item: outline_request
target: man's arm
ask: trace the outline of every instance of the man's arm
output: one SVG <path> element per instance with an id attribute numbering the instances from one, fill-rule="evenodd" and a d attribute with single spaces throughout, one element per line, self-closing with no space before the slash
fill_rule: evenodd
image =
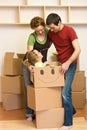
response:
<path id="1" fill-rule="evenodd" d="M 70 58 L 64 63 L 62 65 L 62 70 L 60 70 L 64 73 L 67 71 L 71 63 L 76 59 L 77 59 L 81 51 L 79 44 L 78 39 L 76 39 L 72 41 L 72 46 L 73 44 L 74 51 Z"/>

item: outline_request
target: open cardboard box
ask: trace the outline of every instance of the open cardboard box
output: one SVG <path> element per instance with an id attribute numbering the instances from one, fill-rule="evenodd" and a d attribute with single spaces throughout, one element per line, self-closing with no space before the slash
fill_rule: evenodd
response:
<path id="1" fill-rule="evenodd" d="M 35 68 L 34 71 L 34 73 L 31 73 L 31 81 L 33 82 L 34 86 L 34 87 L 38 88 L 39 87 L 57 87 L 60 86 L 58 87 L 64 86 L 64 73 L 63 75 L 60 71 L 61 67 L 61 65 L 57 66 L 59 65 L 54 65 L 52 66 L 50 65 L 48 66 Z"/>
<path id="2" fill-rule="evenodd" d="M 16 55 L 16 58 L 14 58 L 14 54 L 16 53 L 12 52 L 6 52 L 4 58 L 4 75 L 22 75 L 22 58 L 24 54 L 21 55 L 21 54 Z"/>

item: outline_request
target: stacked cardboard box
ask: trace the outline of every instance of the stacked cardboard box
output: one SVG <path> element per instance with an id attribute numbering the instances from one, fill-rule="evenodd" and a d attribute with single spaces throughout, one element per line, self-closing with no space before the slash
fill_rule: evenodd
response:
<path id="1" fill-rule="evenodd" d="M 85 106 L 86 100 L 86 81 L 85 72 L 81 70 L 80 71 L 79 62 L 79 58 L 77 64 L 77 69 L 75 75 L 72 86 L 72 98 L 73 104 L 75 107 L 76 108 L 83 108 Z"/>
<path id="2" fill-rule="evenodd" d="M 78 70 L 77 72 L 76 70 L 76 72 L 72 86 L 72 96 L 73 104 L 75 107 L 76 108 L 83 108 L 85 106 L 86 100 L 86 81 L 85 72 L 83 71 Z"/>
<path id="3" fill-rule="evenodd" d="M 49 65 L 50 66 L 35 68 L 34 73 L 31 77 L 34 77 L 30 79 L 32 79 L 33 85 L 27 87 L 28 105 L 31 108 L 35 111 L 36 119 L 35 123 L 37 128 L 57 128 L 63 125 L 64 117 L 64 108 L 62 106 L 62 93 L 61 95 L 62 90 L 62 86 L 64 86 L 64 75 L 59 72 L 61 66 L 53 66 L 53 67 Z"/>
<path id="4" fill-rule="evenodd" d="M 25 106 L 24 93 L 24 80 L 22 74 L 22 63 L 21 54 L 17 56 L 19 57 L 15 58 L 14 57 L 14 53 L 12 52 L 6 52 L 4 58 L 4 65 L 3 69 L 4 71 L 4 75 L 2 76 L 1 77 L 2 92 L 2 96 L 3 108 L 7 110 L 19 109 L 24 107 Z"/>

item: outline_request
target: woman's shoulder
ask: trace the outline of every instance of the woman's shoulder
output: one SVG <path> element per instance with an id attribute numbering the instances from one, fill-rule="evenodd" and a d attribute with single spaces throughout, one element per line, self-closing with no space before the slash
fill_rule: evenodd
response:
<path id="1" fill-rule="evenodd" d="M 35 40 L 36 39 L 36 35 L 35 32 L 31 33 L 29 36 L 29 40 Z"/>
<path id="2" fill-rule="evenodd" d="M 35 38 L 34 33 L 31 33 L 28 38 L 28 40 L 27 44 L 30 45 L 34 45 L 35 41 Z"/>
<path id="3" fill-rule="evenodd" d="M 32 38 L 36 37 L 35 32 L 34 32 L 30 34 L 29 37 L 34 37 Z"/>

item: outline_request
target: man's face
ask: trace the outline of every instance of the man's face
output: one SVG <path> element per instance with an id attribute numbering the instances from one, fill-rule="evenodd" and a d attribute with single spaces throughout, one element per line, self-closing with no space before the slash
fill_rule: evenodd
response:
<path id="1" fill-rule="evenodd" d="M 59 25 L 56 25 L 52 23 L 53 24 L 48 25 L 48 28 L 50 28 L 50 30 L 56 33 L 56 32 L 60 31 L 60 23 L 57 24 Z"/>

